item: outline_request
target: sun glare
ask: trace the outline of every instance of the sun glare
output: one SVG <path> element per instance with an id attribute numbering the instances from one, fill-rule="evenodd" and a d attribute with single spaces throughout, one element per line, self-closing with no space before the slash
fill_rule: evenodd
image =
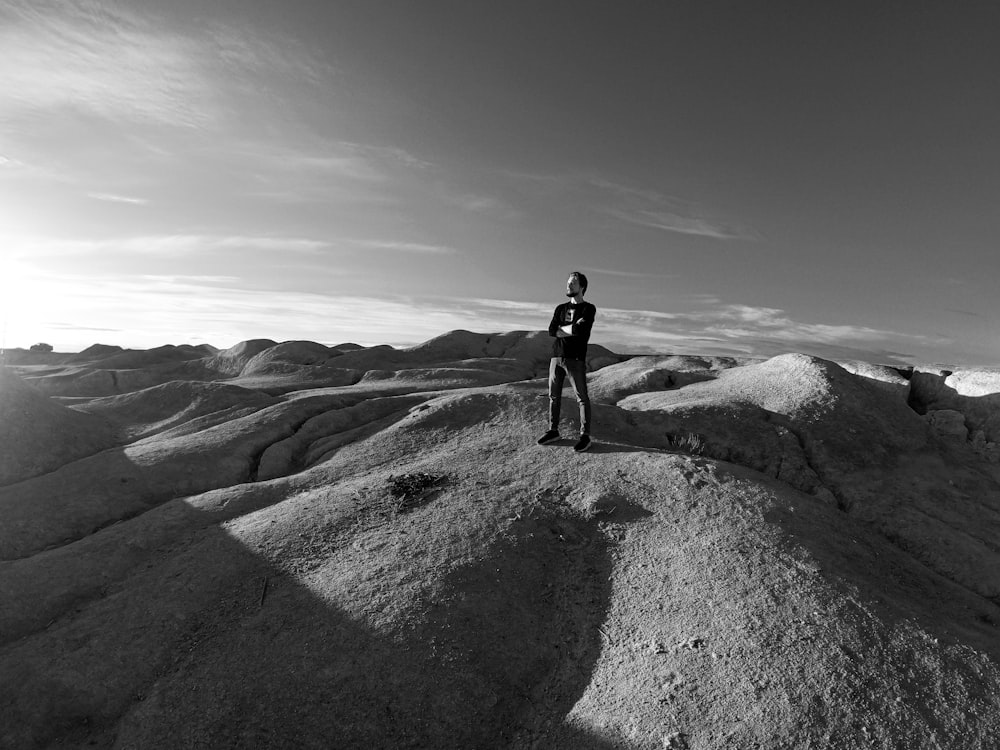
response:
<path id="1" fill-rule="evenodd" d="M 0 325 L 3 335 L 3 347 L 28 346 L 21 338 L 35 334 L 41 309 L 45 307 L 45 289 L 37 273 L 16 258 L 6 254 L 0 257 Z"/>
<path id="2" fill-rule="evenodd" d="M 23 264 L 12 258 L 0 258 L 0 310 L 7 312 L 13 312 L 23 304 L 27 297 L 26 282 L 27 274 Z"/>

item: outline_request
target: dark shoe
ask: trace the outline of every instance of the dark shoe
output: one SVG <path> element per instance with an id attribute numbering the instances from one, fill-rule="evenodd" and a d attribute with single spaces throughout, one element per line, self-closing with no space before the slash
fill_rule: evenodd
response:
<path id="1" fill-rule="evenodd" d="M 555 441 L 560 439 L 560 434 L 558 430 L 549 430 L 542 436 L 537 440 L 537 444 L 544 445 Z"/>
<path id="2" fill-rule="evenodd" d="M 574 450 L 577 452 L 583 452 L 588 450 L 591 446 L 591 440 L 589 435 L 583 434 L 580 438 L 578 442 L 574 446 Z"/>

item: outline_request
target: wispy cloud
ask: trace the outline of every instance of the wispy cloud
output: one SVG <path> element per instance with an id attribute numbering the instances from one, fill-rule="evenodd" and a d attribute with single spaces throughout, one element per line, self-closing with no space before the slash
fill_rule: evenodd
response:
<path id="1" fill-rule="evenodd" d="M 265 78 L 279 77 L 286 82 L 294 80 L 307 82 L 313 85 L 325 85 L 335 74 L 334 69 L 324 60 L 315 56 L 294 38 L 264 35 L 246 28 L 214 22 L 207 25 L 204 30 L 204 37 L 208 51 L 223 63 L 226 69 L 237 82 L 248 85 Z M 251 93 L 258 95 L 262 93 L 258 90 Z"/>
<path id="2" fill-rule="evenodd" d="M 53 329 L 63 331 L 70 331 L 76 333 L 92 332 L 103 333 L 122 333 L 126 330 L 119 328 L 89 327 L 67 322 L 52 322 L 47 325 Z"/>
<path id="3" fill-rule="evenodd" d="M 521 213 L 499 197 L 495 196 L 442 186 L 441 193 L 443 203 L 449 206 L 457 207 L 464 212 L 479 214 L 488 214 L 508 219 L 516 219 Z"/>
<path id="4" fill-rule="evenodd" d="M 209 83 L 197 63 L 197 50 L 191 40 L 154 29 L 150 23 L 120 6 L 101 6 L 95 3 L 27 3 L 14 1 L 5 8 L 8 21 L 0 27 L 0 46 L 4 51 L 4 64 L 0 69 L 0 92 L 7 113 L 71 108 L 112 119 L 123 118 L 199 128 L 211 121 L 216 108 Z"/>
<path id="5" fill-rule="evenodd" d="M 287 144 L 254 142 L 229 146 L 227 150 L 227 156 L 246 159 L 253 168 L 271 175 L 284 174 L 295 177 L 307 184 L 316 179 L 325 181 L 331 178 L 373 183 L 384 182 L 387 176 L 372 159 L 352 149 L 344 149 L 332 143 L 320 149 L 305 149 Z"/>
<path id="6" fill-rule="evenodd" d="M 4 155 L 0 155 L 0 169 L 7 170 L 13 170 L 22 169 L 26 166 L 20 161 Z"/>
<path id="7" fill-rule="evenodd" d="M 605 194 L 610 200 L 605 201 L 598 207 L 602 212 L 627 223 L 669 232 L 708 237 L 723 240 L 750 240 L 759 239 L 759 234 L 747 227 L 722 217 L 696 202 L 650 190 L 622 184 L 598 177 L 584 178 L 587 184 Z"/>
<path id="8" fill-rule="evenodd" d="M 424 170 L 434 168 L 435 165 L 399 147 L 373 144 L 365 144 L 347 141 L 340 141 L 337 145 L 346 151 L 359 156 L 367 160 L 374 160 L 386 164 L 400 165 L 409 169 Z"/>
<path id="9" fill-rule="evenodd" d="M 979 313 L 965 310 L 961 310 L 952 308 L 945 308 L 945 311 L 955 314 L 967 317 L 976 318 L 983 318 L 983 315 Z"/>
<path id="10" fill-rule="evenodd" d="M 433 165 L 403 150 L 392 146 L 366 145 L 354 142 L 313 139 L 309 142 L 301 144 L 251 141 L 229 145 L 226 150 L 232 155 L 251 160 L 257 167 L 264 166 L 272 170 L 278 170 L 305 177 L 344 177 L 365 182 L 386 182 L 391 173 L 401 168 L 409 170 L 429 170 Z"/>
<path id="11" fill-rule="evenodd" d="M 458 252 L 455 248 L 443 245 L 429 244 L 415 242 L 388 240 L 358 240 L 353 243 L 360 247 L 379 250 L 387 250 L 411 253 L 442 254 L 452 254 Z"/>
<path id="12" fill-rule="evenodd" d="M 138 205 L 145 205 L 150 202 L 146 199 L 119 195 L 107 193 L 87 193 L 88 197 L 100 201 Z"/>
<path id="13" fill-rule="evenodd" d="M 626 271 L 598 268 L 587 268 L 585 272 L 589 275 L 599 275 L 629 278 L 643 279 L 660 278 L 658 279 L 676 278 L 676 274 L 651 273 L 634 271 Z"/>
<path id="14" fill-rule="evenodd" d="M 0 156 L 0 180 L 16 182 L 20 184 L 24 181 L 42 180 L 48 183 L 67 183 L 71 181 L 63 168 L 44 164 L 39 160 L 25 160 L 13 157 L 9 155 Z M 3 95 L 0 91 L 0 107 L 2 107 Z"/>
<path id="15" fill-rule="evenodd" d="M 668 351 L 681 353 L 736 354 L 765 357 L 789 351 L 803 352 L 829 358 L 858 358 L 890 364 L 905 362 L 909 356 L 899 351 L 931 351 L 945 342 L 941 338 L 863 326 L 825 323 L 796 320 L 780 309 L 733 304 L 719 304 L 675 313 L 628 310 L 598 311 L 608 321 L 601 334 L 635 351 Z"/>
<path id="16" fill-rule="evenodd" d="M 244 250 L 251 249 L 269 251 L 315 253 L 330 247 L 329 241 L 294 237 L 190 235 L 154 235 L 116 238 L 77 240 L 37 237 L 8 238 L 6 243 L 13 257 L 30 258 L 87 255 L 101 255 L 111 253 L 156 255 L 172 256 L 223 250 Z"/>
<path id="17" fill-rule="evenodd" d="M 275 141 L 250 138 L 220 144 L 212 156 L 228 171 L 243 176 L 235 190 L 241 195 L 266 199 L 282 203 L 312 205 L 321 204 L 390 206 L 400 202 L 400 189 L 406 186 L 421 186 L 434 166 L 403 150 L 389 146 L 365 146 L 357 143 L 328 140 L 300 132 L 296 140 Z"/>
<path id="18" fill-rule="evenodd" d="M 578 174 L 536 174 L 520 172 L 504 172 L 506 177 L 531 190 L 549 196 L 569 196 L 595 212 L 629 224 L 668 232 L 707 237 L 722 240 L 759 240 L 761 236 L 759 232 L 735 220 L 723 216 L 698 202 L 663 193 L 656 190 L 614 181 L 598 175 Z"/>
<path id="19" fill-rule="evenodd" d="M 0 49 L 4 49 L 4 63 L 0 70 L 0 102 L 8 116 L 54 110 L 79 113 L 113 120 L 191 128 L 211 127 L 231 118 L 239 98 L 280 98 L 284 85 L 316 85 L 332 76 L 332 69 L 292 39 L 267 36 L 244 27 L 211 22 L 185 28 L 152 11 L 98 0 L 83 3 L 66 0 L 9 0 L 0 11 Z"/>
<path id="20" fill-rule="evenodd" d="M 725 240 L 730 239 L 748 239 L 749 236 L 731 227 L 707 219 L 684 216 L 668 211 L 644 210 L 632 210 L 612 208 L 605 208 L 605 213 L 628 223 L 676 233 L 702 236 Z"/>
<path id="21" fill-rule="evenodd" d="M 794 342 L 818 342 L 826 344 L 849 341 L 875 342 L 889 338 L 905 338 L 913 340 L 927 340 L 922 336 L 911 336 L 891 331 L 863 326 L 837 325 L 818 323 L 805 323 L 792 320 L 780 309 L 739 305 L 727 305 L 712 313 L 705 315 L 705 332 L 732 339 L 765 335 L 771 340 Z"/>

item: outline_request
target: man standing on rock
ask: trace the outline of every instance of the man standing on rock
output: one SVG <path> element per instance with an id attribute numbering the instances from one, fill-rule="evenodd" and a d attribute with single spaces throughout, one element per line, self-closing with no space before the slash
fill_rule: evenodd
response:
<path id="1" fill-rule="evenodd" d="M 548 329 L 549 335 L 554 337 L 548 380 L 550 429 L 537 441 L 540 446 L 560 439 L 559 426 L 562 392 L 565 379 L 568 375 L 579 405 L 580 415 L 580 437 L 573 450 L 580 452 L 590 449 L 591 405 L 586 384 L 586 355 L 589 338 L 596 314 L 596 306 L 583 300 L 588 285 L 586 275 L 575 270 L 569 276 L 566 286 L 566 295 L 571 300 L 556 307 Z"/>

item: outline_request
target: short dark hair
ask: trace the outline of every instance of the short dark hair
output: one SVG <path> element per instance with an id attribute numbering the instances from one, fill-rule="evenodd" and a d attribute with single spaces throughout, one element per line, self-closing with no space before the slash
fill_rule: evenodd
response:
<path id="1" fill-rule="evenodd" d="M 586 293 L 588 285 L 588 281 L 586 275 L 581 272 L 577 271 L 572 271 L 570 274 L 571 277 L 575 276 L 579 284 L 580 284 L 582 293 Z"/>

